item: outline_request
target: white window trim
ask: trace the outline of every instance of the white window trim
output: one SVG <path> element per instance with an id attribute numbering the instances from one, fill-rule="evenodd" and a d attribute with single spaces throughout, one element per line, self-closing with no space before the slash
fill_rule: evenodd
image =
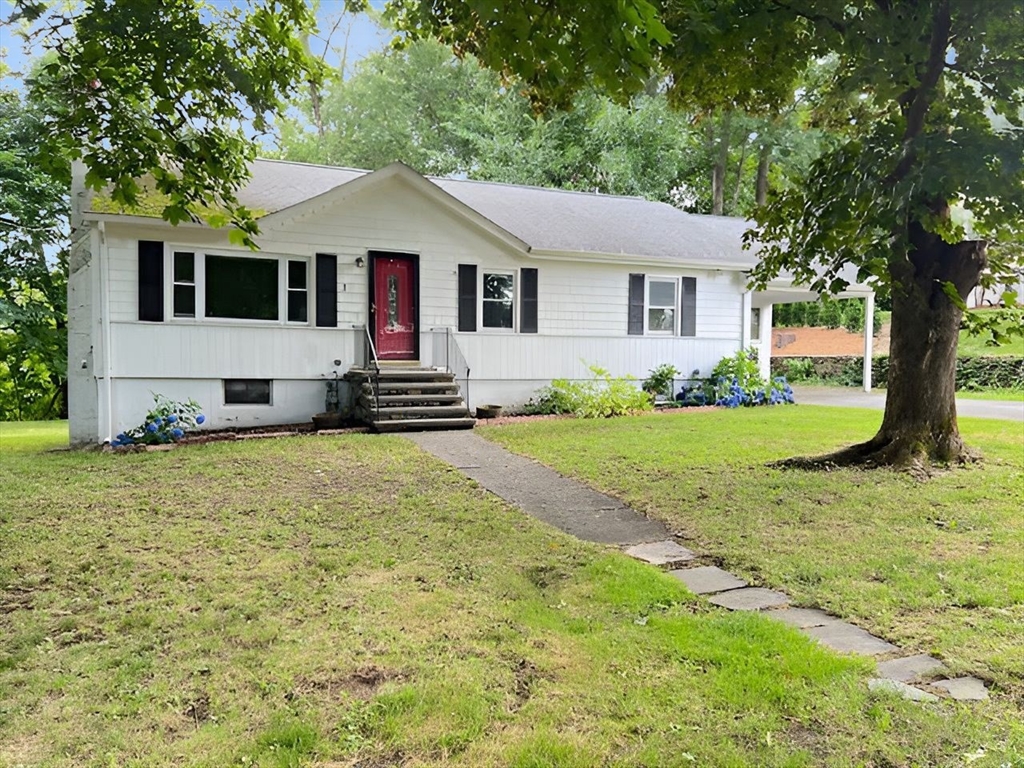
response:
<path id="1" fill-rule="evenodd" d="M 518 333 L 520 316 L 519 307 L 520 274 L 518 268 L 504 268 L 500 267 L 486 268 L 478 265 L 478 290 L 477 313 L 478 321 L 477 326 L 478 332 L 504 334 Z M 513 327 L 509 328 L 493 327 L 484 325 L 484 282 L 485 274 L 492 274 L 509 275 L 513 278 L 512 301 Z"/>
<path id="2" fill-rule="evenodd" d="M 647 275 L 645 276 L 644 293 L 644 310 L 643 323 L 645 336 L 666 337 L 679 336 L 681 319 L 681 279 L 677 276 Z M 649 329 L 649 313 L 651 308 L 665 308 L 660 306 L 652 307 L 649 299 L 651 282 L 665 282 L 674 284 L 673 327 L 671 331 Z"/>
<path id="3" fill-rule="evenodd" d="M 165 322 L 181 324 L 246 325 L 267 327 L 278 326 L 301 328 L 313 328 L 316 315 L 315 298 L 316 292 L 309 288 L 313 273 L 312 256 L 260 252 L 256 254 L 247 249 L 229 248 L 206 248 L 180 244 L 165 243 L 164 264 L 164 286 L 165 306 L 171 309 L 165 313 Z M 276 260 L 278 264 L 278 319 L 272 320 L 207 317 L 205 301 L 206 285 L 206 255 L 271 260 Z M 174 252 L 189 252 L 194 253 L 195 317 L 175 317 L 173 301 L 174 284 L 173 275 Z M 289 321 L 287 310 L 288 279 L 287 266 L 289 261 L 303 261 L 306 265 L 307 322 Z"/>

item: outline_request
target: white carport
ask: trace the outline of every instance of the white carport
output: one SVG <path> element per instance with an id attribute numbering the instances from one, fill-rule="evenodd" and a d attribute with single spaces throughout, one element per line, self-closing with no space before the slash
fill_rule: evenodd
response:
<path id="1" fill-rule="evenodd" d="M 791 278 L 781 277 L 769 283 L 765 291 L 747 291 L 743 299 L 744 332 L 743 347 L 747 348 L 753 344 L 758 348 L 759 362 L 761 376 L 766 379 L 770 378 L 770 365 L 772 338 L 772 314 L 774 305 L 791 303 L 821 301 L 821 295 L 807 288 L 794 285 Z M 869 286 L 851 284 L 847 289 L 833 297 L 838 299 L 865 298 L 863 386 L 865 392 L 871 392 L 874 310 L 874 292 Z M 757 339 L 753 338 L 753 310 L 758 310 Z"/>

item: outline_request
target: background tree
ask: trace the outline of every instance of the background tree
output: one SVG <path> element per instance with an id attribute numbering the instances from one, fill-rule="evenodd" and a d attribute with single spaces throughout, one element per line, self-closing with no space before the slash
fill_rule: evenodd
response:
<path id="1" fill-rule="evenodd" d="M 459 59 L 447 47 L 429 38 L 395 49 L 389 46 L 364 58 L 348 73 L 335 72 L 319 94 L 303 94 L 296 102 L 298 114 L 281 121 L 278 142 L 280 156 L 291 160 L 374 169 L 398 159 L 427 174 L 633 195 L 669 202 L 693 211 L 710 212 L 712 169 L 717 155 L 702 143 L 702 133 L 714 120 L 697 122 L 694 115 L 671 107 L 663 76 L 649 78 L 644 90 L 622 103 L 588 89 L 576 94 L 569 109 L 538 115 L 519 84 L 481 67 L 472 55 Z M 773 122 L 740 114 L 731 119 L 735 136 L 727 140 L 723 178 L 727 177 L 726 213 L 749 214 L 756 202 L 756 186 L 783 183 L 795 160 L 806 165 L 818 146 L 820 132 L 803 125 L 805 116 L 793 106 Z"/>
<path id="2" fill-rule="evenodd" d="M 53 54 L 46 66 L 45 88 L 62 100 L 65 110 L 47 119 L 40 134 L 44 154 L 59 164 L 81 156 L 87 168 L 86 182 L 95 189 L 106 186 L 114 204 L 134 207 L 150 185 L 161 198 L 163 218 L 173 223 L 191 219 L 233 225 L 232 239 L 249 245 L 258 229 L 252 212 L 239 204 L 234 193 L 248 177 L 248 163 L 255 155 L 254 137 L 270 128 L 270 119 L 300 87 L 320 80 L 321 63 L 309 53 L 303 37 L 315 28 L 315 16 L 304 0 L 281 0 L 211 5 L 200 0 L 88 0 L 68 5 L 30 0 L 13 0 L 14 11 L 2 24 Z"/>
<path id="3" fill-rule="evenodd" d="M 802 465 L 861 463 L 898 465 L 956 461 L 970 458 L 958 432 L 954 394 L 956 350 L 965 297 L 982 280 L 1007 280 L 1011 265 L 987 244 L 1019 241 L 1024 217 L 1024 9 L 1018 0 L 919 0 L 913 3 L 869 0 L 666 0 L 657 13 L 672 38 L 655 53 L 670 73 L 675 100 L 699 109 L 738 108 L 757 114 L 774 114 L 793 98 L 799 75 L 811 61 L 834 61 L 813 108 L 816 121 L 841 132 L 841 141 L 812 164 L 803 181 L 768 199 L 751 240 L 762 243 L 754 282 L 761 286 L 784 269 L 823 293 L 843 290 L 847 265 L 892 296 L 892 337 L 886 411 L 874 439 Z M 574 62 L 573 52 L 596 45 L 591 28 L 578 24 L 578 5 L 565 0 L 517 9 L 513 16 L 537 38 L 559 40 L 543 62 L 545 79 L 527 78 L 538 66 L 515 28 L 505 28 L 481 3 L 459 0 L 437 0 L 424 12 L 420 3 L 393 1 L 398 17 L 416 34 L 433 34 L 445 41 L 463 40 L 458 51 L 475 54 L 498 71 L 526 76 L 537 103 L 543 103 L 551 78 L 560 81 L 551 98 L 561 102 L 579 77 L 558 78 Z M 637 24 L 631 4 L 605 9 L 607 25 Z M 612 63 L 624 55 L 614 46 L 607 56 Z"/>
<path id="4" fill-rule="evenodd" d="M 0 374 L 0 420 L 66 416 L 66 369 L 67 363 L 66 302 L 69 166 L 49 160 L 45 169 L 37 148 L 47 115 L 59 111 L 58 104 L 26 101 L 16 91 L 0 90 Z"/>

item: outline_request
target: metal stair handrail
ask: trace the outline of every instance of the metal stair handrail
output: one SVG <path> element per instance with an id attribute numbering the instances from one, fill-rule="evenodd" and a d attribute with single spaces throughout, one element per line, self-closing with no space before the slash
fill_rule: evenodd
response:
<path id="1" fill-rule="evenodd" d="M 444 354 L 444 366 L 446 372 L 452 374 L 456 381 L 465 381 L 464 400 L 468 411 L 470 407 L 470 393 L 469 388 L 471 369 L 457 340 L 454 330 L 450 327 L 432 328 L 431 331 L 436 339 L 438 334 L 443 333 L 445 345 Z M 436 360 L 437 352 L 435 345 L 434 349 L 435 365 L 441 364 Z"/>
<path id="2" fill-rule="evenodd" d="M 372 371 L 372 386 L 374 397 L 375 418 L 379 420 L 380 416 L 380 364 L 375 346 L 368 326 L 364 325 L 364 369 L 368 371 Z"/>

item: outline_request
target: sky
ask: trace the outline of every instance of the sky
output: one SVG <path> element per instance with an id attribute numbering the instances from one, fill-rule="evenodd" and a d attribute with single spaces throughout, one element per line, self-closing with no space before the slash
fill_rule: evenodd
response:
<path id="1" fill-rule="evenodd" d="M 372 51 L 380 49 L 390 38 L 391 33 L 381 29 L 366 15 L 344 15 L 344 0 L 319 0 L 317 14 L 320 36 L 311 41 L 312 51 L 319 56 L 325 53 L 324 60 L 332 67 L 340 66 L 340 50 L 344 48 L 347 39 L 347 59 L 346 72 L 350 72 L 352 64 Z M 31 60 L 43 51 L 38 45 L 26 52 L 24 48 L 24 41 L 7 27 L 0 26 L 0 49 L 3 61 L 15 73 L 22 72 Z M 15 74 L 0 78 L 0 87 L 22 89 L 22 79 L 20 74 Z M 0 0 L 0 20 L 7 19 L 13 11 L 11 0 Z M 236 4 L 235 0 L 211 0 L 211 4 L 222 7 Z M 384 3 L 376 0 L 370 4 L 379 9 Z M 335 24 L 340 17 L 342 22 L 335 28 Z M 325 40 L 330 34 L 330 44 Z"/>

